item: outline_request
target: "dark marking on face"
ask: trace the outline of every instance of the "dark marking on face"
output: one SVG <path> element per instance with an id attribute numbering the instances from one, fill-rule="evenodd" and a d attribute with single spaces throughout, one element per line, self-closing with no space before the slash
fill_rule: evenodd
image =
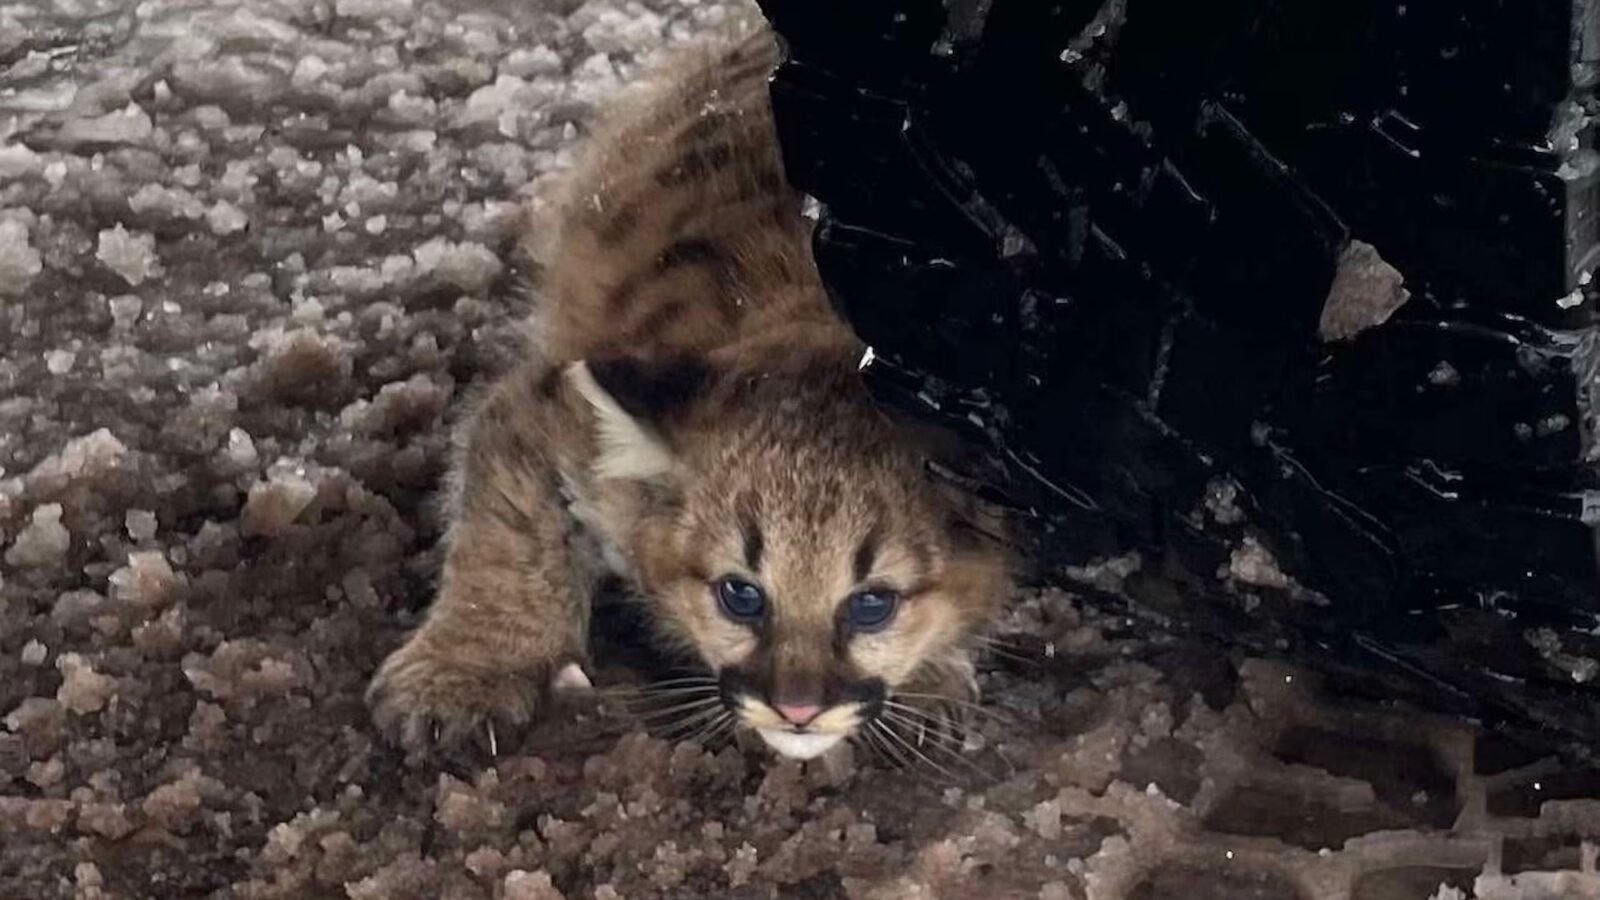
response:
<path id="1" fill-rule="evenodd" d="M 753 177 L 754 184 L 761 192 L 769 194 L 777 193 L 786 189 L 788 185 L 783 174 L 770 167 L 763 167 L 754 172 Z"/>
<path id="2" fill-rule="evenodd" d="M 698 236 L 675 239 L 659 255 L 656 262 L 656 272 L 663 273 L 682 267 L 702 266 L 714 269 L 714 274 L 719 278 L 723 277 L 728 262 L 726 253 L 713 241 L 707 238 Z"/>
<path id="3" fill-rule="evenodd" d="M 876 560 L 879 549 L 879 540 L 878 531 L 875 527 L 867 533 L 858 547 L 853 559 L 853 578 L 856 583 L 864 582 L 870 573 Z"/>
<path id="4" fill-rule="evenodd" d="M 604 301 L 612 312 L 618 312 L 630 303 L 649 280 L 647 273 L 641 272 L 634 272 L 623 279 L 608 291 Z"/>
<path id="5" fill-rule="evenodd" d="M 713 305 L 720 321 L 723 325 L 731 325 L 739 321 L 741 313 L 736 298 L 724 295 L 717 298 L 718 302 Z"/>
<path id="6" fill-rule="evenodd" d="M 918 541 L 911 544 L 909 548 L 915 567 L 913 581 L 922 581 L 932 572 L 935 552 L 933 547 L 926 543 Z"/>
<path id="7" fill-rule="evenodd" d="M 713 138 L 730 126 L 728 113 L 717 110 L 709 110 L 699 114 L 695 120 L 685 127 L 679 135 L 677 142 L 679 146 L 688 147 L 701 145 Z"/>
<path id="8" fill-rule="evenodd" d="M 595 233 L 599 243 L 606 249 L 614 249 L 635 232 L 639 224 L 639 213 L 637 201 L 623 204 L 598 226 Z"/>
<path id="9" fill-rule="evenodd" d="M 706 165 L 710 171 L 717 171 L 727 166 L 734 158 L 734 148 L 727 144 L 717 144 L 705 149 L 702 155 Z"/>
<path id="10" fill-rule="evenodd" d="M 605 302 L 613 313 L 620 313 L 635 300 L 646 287 L 654 284 L 656 279 L 671 275 L 692 275 L 697 271 L 708 275 L 717 286 L 725 286 L 734 280 L 733 261 L 725 251 L 709 238 L 695 237 L 675 240 L 659 253 L 651 265 L 628 274 L 607 293 Z M 657 309 L 648 314 L 650 324 L 659 326 L 682 314 L 681 304 L 674 313 L 664 313 Z M 640 324 L 635 330 L 648 335 L 649 331 Z"/>
<path id="11" fill-rule="evenodd" d="M 877 677 L 849 677 L 839 672 L 815 672 L 800 678 L 789 677 L 781 684 L 775 683 L 769 663 L 756 662 L 751 665 L 724 668 L 719 674 L 719 689 L 724 705 L 737 711 L 741 697 L 752 697 L 770 705 L 784 704 L 805 705 L 814 703 L 826 710 L 845 703 L 862 703 L 861 717 L 869 720 L 880 714 L 888 692 L 886 683 Z"/>
<path id="12" fill-rule="evenodd" d="M 552 367 L 534 377 L 533 388 L 536 395 L 547 400 L 553 398 L 558 391 L 563 379 L 562 369 L 556 367 Z"/>
<path id="13" fill-rule="evenodd" d="M 681 298 L 668 298 L 660 301 L 635 323 L 631 323 L 630 332 L 647 339 L 657 337 L 674 322 L 683 318 L 689 304 Z"/>
<path id="14" fill-rule="evenodd" d="M 728 67 L 724 72 L 724 79 L 733 84 L 740 84 L 747 81 L 757 79 L 764 83 L 771 74 L 772 62 L 764 56 L 754 56 L 747 60 L 741 58 L 741 54 L 731 54 L 727 61 Z"/>
<path id="15" fill-rule="evenodd" d="M 757 169 L 743 173 L 737 182 L 730 186 L 725 196 L 725 204 L 729 207 L 762 204 L 775 196 L 782 197 L 781 207 L 784 211 L 784 228 L 792 227 L 800 218 L 800 201 L 790 191 L 785 177 L 771 166 L 763 166 Z"/>
<path id="16" fill-rule="evenodd" d="M 769 219 L 776 228 L 785 229 L 792 227 L 797 217 L 790 200 L 786 197 L 774 203 L 768 214 Z"/>
<path id="17" fill-rule="evenodd" d="M 751 572 L 759 572 L 764 548 L 764 538 L 758 522 L 753 515 L 747 514 L 742 511 L 740 525 L 743 555 L 746 564 Z"/>
<path id="18" fill-rule="evenodd" d="M 734 150 L 729 144 L 718 144 L 712 146 L 692 149 L 656 173 L 655 178 L 658 185 L 664 188 L 676 188 L 698 181 L 727 167 L 734 157 Z"/>
<path id="19" fill-rule="evenodd" d="M 709 219 L 703 207 L 696 205 L 686 205 L 672 212 L 663 231 L 666 234 L 682 234 L 689 230 L 691 223 L 699 219 L 702 223 L 695 227 L 704 228 L 704 222 Z"/>
<path id="20" fill-rule="evenodd" d="M 772 706 L 793 706 L 813 705 L 828 706 L 838 702 L 831 697 L 837 695 L 829 689 L 828 680 L 821 671 L 807 669 L 787 673 L 780 677 L 771 678 L 765 699 Z"/>

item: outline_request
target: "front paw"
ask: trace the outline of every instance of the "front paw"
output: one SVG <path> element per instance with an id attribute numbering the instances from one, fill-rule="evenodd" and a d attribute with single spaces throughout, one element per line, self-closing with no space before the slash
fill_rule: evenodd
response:
<path id="1" fill-rule="evenodd" d="M 499 742 L 535 722 L 547 705 L 553 678 L 558 667 L 555 663 L 520 663 L 514 670 L 485 666 L 468 652 L 443 652 L 423 635 L 418 635 L 390 655 L 373 677 L 366 694 L 376 727 L 389 739 L 412 753 L 450 749 L 470 738 L 482 741 L 492 754 L 499 752 Z"/>

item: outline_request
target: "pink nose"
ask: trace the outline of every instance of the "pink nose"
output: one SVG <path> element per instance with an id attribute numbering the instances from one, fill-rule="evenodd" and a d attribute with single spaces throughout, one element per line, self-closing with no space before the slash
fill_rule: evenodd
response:
<path id="1" fill-rule="evenodd" d="M 789 722 L 797 726 L 805 725 L 817 717 L 822 712 L 822 706 L 815 704 L 786 704 L 780 703 L 775 705 L 776 711 Z"/>

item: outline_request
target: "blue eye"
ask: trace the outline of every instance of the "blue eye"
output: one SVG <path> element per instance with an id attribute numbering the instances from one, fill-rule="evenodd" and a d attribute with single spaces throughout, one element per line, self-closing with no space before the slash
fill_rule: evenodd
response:
<path id="1" fill-rule="evenodd" d="M 847 599 L 847 614 L 850 625 L 855 631 L 874 631 L 886 625 L 897 609 L 900 596 L 891 590 L 865 590 L 852 595 Z"/>
<path id="2" fill-rule="evenodd" d="M 766 602 L 765 594 L 760 587 L 737 578 L 722 578 L 715 584 L 714 589 L 721 609 L 729 618 L 740 621 L 759 619 L 764 613 Z"/>

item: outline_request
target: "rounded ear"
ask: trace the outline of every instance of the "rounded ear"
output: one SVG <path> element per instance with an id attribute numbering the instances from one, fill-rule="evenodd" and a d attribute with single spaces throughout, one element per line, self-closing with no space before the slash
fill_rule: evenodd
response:
<path id="1" fill-rule="evenodd" d="M 713 372 L 702 360 L 685 357 L 656 360 L 616 357 L 574 362 L 564 371 L 568 381 L 595 411 L 597 418 L 599 453 L 592 467 L 597 478 L 647 481 L 661 479 L 674 469 L 674 459 L 669 437 L 671 424 L 708 386 Z"/>

